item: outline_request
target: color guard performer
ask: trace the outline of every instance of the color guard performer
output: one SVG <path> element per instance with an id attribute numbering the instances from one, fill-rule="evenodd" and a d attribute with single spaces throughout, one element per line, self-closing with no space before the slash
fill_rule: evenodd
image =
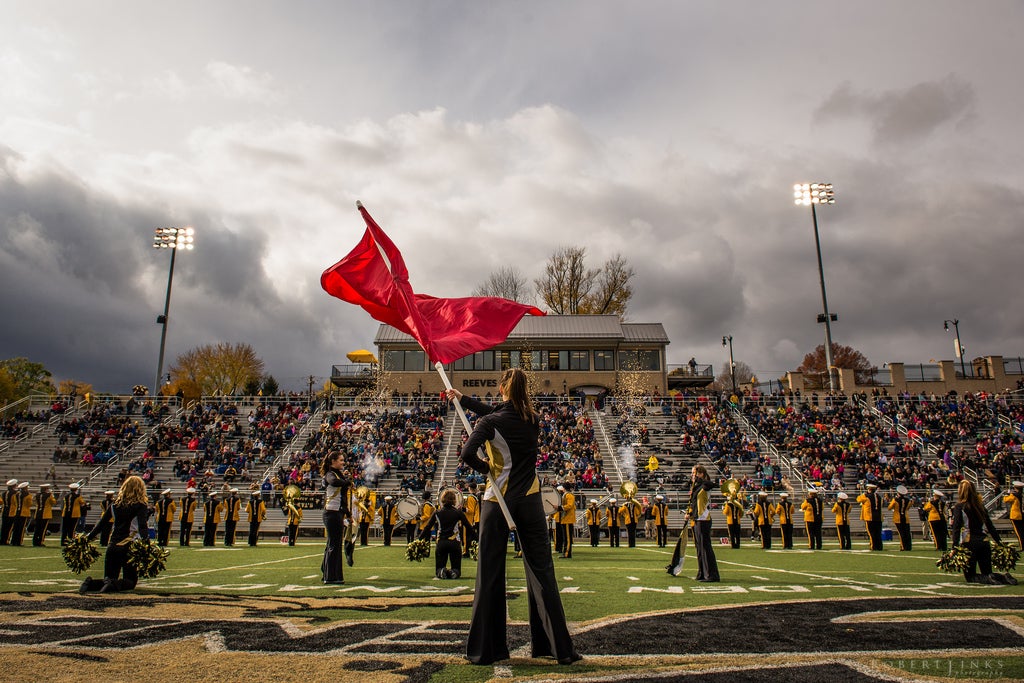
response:
<path id="1" fill-rule="evenodd" d="M 193 486 L 186 489 L 186 496 L 182 501 L 179 511 L 179 544 L 182 548 L 190 545 L 191 534 L 194 523 L 195 514 L 198 502 L 195 496 L 196 490 Z"/>
<path id="2" fill-rule="evenodd" d="M 73 483 L 68 486 L 69 491 L 64 494 L 62 509 L 61 540 L 61 546 L 66 545 L 67 541 L 75 535 L 82 514 L 82 510 L 84 501 L 79 493 L 80 485 L 77 483 Z"/>
<path id="3" fill-rule="evenodd" d="M 615 498 L 610 498 L 607 503 L 605 510 L 605 517 L 607 530 L 609 535 L 610 547 L 619 547 L 619 509 Z"/>
<path id="4" fill-rule="evenodd" d="M 215 545 L 217 526 L 222 520 L 225 508 L 224 504 L 218 500 L 218 491 L 212 491 L 204 505 L 204 529 L 203 546 L 210 547 Z"/>
<path id="5" fill-rule="evenodd" d="M 883 551 L 883 546 L 881 534 L 882 526 L 882 498 L 877 489 L 877 484 L 867 482 L 865 493 L 860 494 L 856 500 L 861 506 L 861 518 L 865 523 L 866 530 L 869 537 L 870 551 Z"/>
<path id="6" fill-rule="evenodd" d="M 1013 530 L 1017 538 L 1020 548 L 1024 550 L 1024 482 L 1016 480 L 1012 482 L 1013 490 L 1003 497 L 1003 502 L 1009 504 L 1009 511 L 1008 515 L 1012 525 Z"/>
<path id="7" fill-rule="evenodd" d="M 892 510 L 893 523 L 900 538 L 900 551 L 908 551 L 912 550 L 912 538 L 909 515 L 911 506 L 911 502 L 908 489 L 902 485 L 896 487 L 896 496 L 888 503 L 888 509 Z"/>
<path id="8" fill-rule="evenodd" d="M 711 538 L 712 525 L 709 494 L 712 487 L 709 475 L 703 465 L 695 465 L 691 471 L 691 485 L 687 517 L 693 521 L 694 542 L 698 565 L 697 582 L 719 582 L 720 578 Z"/>
<path id="9" fill-rule="evenodd" d="M 255 547 L 258 542 L 260 525 L 266 519 L 266 505 L 262 499 L 258 488 L 252 488 L 249 501 L 246 504 L 246 508 L 247 520 L 249 524 L 248 543 L 249 547 Z"/>
<path id="10" fill-rule="evenodd" d="M 230 488 L 228 497 L 223 504 L 225 509 L 224 520 L 225 527 L 224 545 L 229 547 L 234 545 L 237 527 L 241 514 L 241 501 L 239 497 L 237 488 Z"/>
<path id="11" fill-rule="evenodd" d="M 600 538 L 601 518 L 601 512 L 599 508 L 597 499 L 591 498 L 588 502 L 588 506 L 585 513 L 586 521 L 588 527 L 591 547 L 598 547 Z"/>
<path id="12" fill-rule="evenodd" d="M 33 546 L 44 546 L 45 539 L 53 514 L 53 508 L 57 502 L 51 491 L 51 484 L 46 484 L 40 485 L 38 494 L 36 498 L 36 507 L 34 519 L 34 523 Z"/>
<path id="13" fill-rule="evenodd" d="M 808 541 L 808 548 L 814 550 L 818 550 L 822 549 L 823 503 L 817 494 L 817 489 L 810 486 L 807 490 L 807 496 L 800 506 L 804 514 L 804 520 Z"/>
<path id="14" fill-rule="evenodd" d="M 760 533 L 762 549 L 770 549 L 772 542 L 772 526 L 774 521 L 773 512 L 773 507 L 768 498 L 768 493 L 765 491 L 760 491 L 752 512 L 753 517 Z"/>
<path id="15" fill-rule="evenodd" d="M 652 510 L 653 512 L 657 542 L 657 546 L 663 548 L 667 546 L 669 508 L 662 494 L 656 494 L 655 501 Z"/>
<path id="16" fill-rule="evenodd" d="M 789 500 L 789 493 L 783 491 L 780 495 L 780 501 L 776 506 L 774 511 L 778 518 L 783 544 L 783 549 L 793 549 L 793 514 L 794 506 Z"/>
<path id="17" fill-rule="evenodd" d="M 928 514 L 928 520 L 931 531 L 935 549 L 944 553 L 948 548 L 948 533 L 947 510 L 945 496 L 941 491 L 933 490 L 932 496 L 931 500 L 925 503 L 923 507 Z"/>
<path id="18" fill-rule="evenodd" d="M 447 489 L 442 492 L 440 500 L 441 507 L 434 512 L 421 530 L 419 538 L 429 543 L 432 529 L 437 526 L 435 549 L 435 576 L 440 579 L 458 579 L 461 575 L 462 545 L 461 536 L 472 533 L 468 518 L 463 511 L 455 507 L 457 496 L 455 490 Z M 450 561 L 451 568 L 447 568 Z"/>
<path id="19" fill-rule="evenodd" d="M 172 490 L 168 488 L 163 490 L 161 499 L 157 501 L 155 508 L 157 527 L 157 544 L 161 547 L 168 546 L 171 527 L 175 517 L 177 506 L 171 496 Z"/>

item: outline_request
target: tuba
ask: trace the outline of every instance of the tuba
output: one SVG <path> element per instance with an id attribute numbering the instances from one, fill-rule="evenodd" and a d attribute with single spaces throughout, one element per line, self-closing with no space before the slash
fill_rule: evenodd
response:
<path id="1" fill-rule="evenodd" d="M 741 489 L 741 485 L 739 481 L 735 479 L 730 479 L 722 481 L 720 489 L 722 494 L 727 500 L 736 502 L 739 506 L 740 510 L 744 513 L 746 512 L 740 493 Z"/>
<path id="2" fill-rule="evenodd" d="M 302 491 L 298 486 L 291 484 L 284 488 L 282 495 L 286 503 L 289 504 L 293 503 L 296 499 L 302 495 Z"/>
<path id="3" fill-rule="evenodd" d="M 370 495 L 369 489 L 365 486 L 361 485 L 355 489 L 356 504 L 364 517 L 368 512 L 368 505 L 367 505 Z"/>
<path id="4" fill-rule="evenodd" d="M 625 504 L 633 507 L 640 508 L 642 507 L 635 497 L 638 491 L 638 487 L 636 483 L 632 481 L 625 481 L 620 487 L 620 494 L 625 500 Z"/>

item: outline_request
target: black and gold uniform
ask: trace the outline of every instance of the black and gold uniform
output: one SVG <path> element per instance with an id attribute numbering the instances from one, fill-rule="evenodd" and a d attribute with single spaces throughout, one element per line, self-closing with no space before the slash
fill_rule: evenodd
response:
<path id="1" fill-rule="evenodd" d="M 303 517 L 303 512 L 293 499 L 286 504 L 286 522 L 288 545 L 294 547 L 297 537 L 298 529 Z M 349 555 L 349 564 L 352 565 L 351 555 Z M 351 530 L 351 524 L 347 527 Z M 353 543 L 349 540 L 348 544 Z"/>
<path id="2" fill-rule="evenodd" d="M 469 489 L 464 502 L 464 511 L 472 526 L 473 538 L 475 538 L 479 530 L 480 512 L 480 506 L 476 484 L 470 484 Z M 470 535 L 466 534 L 464 537 L 463 557 L 470 557 Z"/>
<path id="3" fill-rule="evenodd" d="M 1009 505 L 1009 510 L 1008 515 L 1012 525 L 1013 530 L 1017 538 L 1019 547 L 1024 550 L 1024 482 L 1016 480 L 1012 482 L 1013 490 L 1003 497 L 1003 502 Z"/>
<path id="4" fill-rule="evenodd" d="M 379 509 L 382 527 L 383 545 L 390 547 L 394 528 L 398 521 L 397 507 L 392 496 L 387 495 Z"/>
<path id="5" fill-rule="evenodd" d="M 808 548 L 822 550 L 823 503 L 817 494 L 817 490 L 813 488 L 808 488 L 806 499 L 802 502 L 800 507 L 804 514 L 804 522 L 808 540 Z"/>
<path id="6" fill-rule="evenodd" d="M 590 499 L 585 512 L 586 522 L 589 531 L 590 547 L 598 547 L 600 538 L 601 518 L 601 512 L 596 499 Z"/>
<path id="7" fill-rule="evenodd" d="M 33 546 L 43 546 L 48 528 L 53 516 L 53 508 L 57 503 L 56 498 L 51 494 L 51 484 L 44 484 L 40 486 L 39 494 L 36 497 L 36 505 L 33 523 L 34 523 Z"/>
<path id="8" fill-rule="evenodd" d="M 730 545 L 734 549 L 740 548 L 741 532 L 741 520 L 744 514 L 743 507 L 737 496 L 730 496 L 723 506 L 723 514 L 726 520 L 728 536 L 730 541 Z"/>
<path id="9" fill-rule="evenodd" d="M 21 482 L 18 486 L 18 496 L 15 502 L 16 506 L 16 515 L 13 524 L 10 545 L 19 546 L 23 544 L 25 532 L 32 514 L 32 507 L 34 498 L 29 490 L 29 482 Z"/>
<path id="10" fill-rule="evenodd" d="M 711 540 L 712 525 L 709 494 L 713 486 L 705 468 L 701 465 L 695 465 L 691 473 L 691 485 L 687 515 L 693 522 L 694 543 L 698 564 L 698 572 L 695 578 L 700 582 L 716 582 L 720 581 L 719 571 Z"/>
<path id="11" fill-rule="evenodd" d="M 615 498 L 610 498 L 605 508 L 605 524 L 609 535 L 610 547 L 619 547 L 619 509 Z"/>
<path id="12" fill-rule="evenodd" d="M 258 490 L 253 490 L 249 500 L 246 505 L 247 520 L 249 524 L 248 545 L 252 547 L 256 546 L 258 542 L 260 525 L 266 519 L 266 505 L 262 499 Z"/>
<path id="13" fill-rule="evenodd" d="M 850 528 L 850 512 L 852 505 L 848 500 L 848 494 L 842 491 L 837 494 L 837 501 L 833 505 L 831 510 L 835 515 L 835 520 L 838 538 L 841 550 L 848 550 L 852 549 L 852 542 Z"/>
<path id="14" fill-rule="evenodd" d="M 752 511 L 752 516 L 757 526 L 760 533 L 762 549 L 770 549 L 772 544 L 772 526 L 774 521 L 773 512 L 773 507 L 767 496 L 767 492 L 760 492 L 756 502 Z"/>
<path id="15" fill-rule="evenodd" d="M 561 490 L 561 500 L 558 508 L 559 516 L 559 522 L 563 529 L 562 535 L 563 539 L 563 550 L 562 557 L 569 560 L 572 556 L 573 537 L 576 521 L 576 507 L 575 496 L 570 492 L 559 486 Z"/>
<path id="16" fill-rule="evenodd" d="M 889 502 L 888 507 L 892 512 L 893 523 L 896 529 L 900 539 L 900 551 L 908 551 L 912 550 L 912 536 L 909 516 L 912 504 L 908 494 L 907 488 L 901 485 L 896 488 L 896 496 Z"/>
<path id="17" fill-rule="evenodd" d="M 627 543 L 628 547 L 635 547 L 636 543 L 636 535 L 637 525 L 642 517 L 642 505 L 634 499 L 631 498 L 626 500 L 620 511 L 620 522 L 626 527 L 627 533 Z"/>
<path id="18" fill-rule="evenodd" d="M 7 487 L 2 497 L 2 523 L 0 523 L 0 545 L 9 545 L 15 520 L 18 515 L 19 508 L 17 503 L 19 495 L 17 487 L 19 482 L 15 479 L 7 480 Z"/>
<path id="19" fill-rule="evenodd" d="M 883 503 L 881 495 L 877 492 L 877 484 L 867 483 L 867 490 L 856 499 L 861 505 L 861 518 L 865 523 L 866 530 L 869 538 L 870 550 L 875 551 L 883 550 L 881 531 L 882 531 L 882 507 Z"/>
<path id="20" fill-rule="evenodd" d="M 157 502 L 155 506 L 155 511 L 157 531 L 156 537 L 158 546 L 164 547 L 168 545 L 171 529 L 177 508 L 177 504 L 171 497 L 172 489 L 166 489 L 162 491 L 162 496 Z"/>
<path id="21" fill-rule="evenodd" d="M 656 531 L 657 543 L 658 547 L 667 547 L 669 508 L 662 494 L 655 495 L 655 502 L 652 507 L 653 519 Z"/>
<path id="22" fill-rule="evenodd" d="M 234 546 L 235 538 L 238 522 L 240 521 L 242 504 L 239 497 L 237 488 L 231 488 L 227 499 L 223 502 L 224 510 L 224 546 Z"/>
<path id="23" fill-rule="evenodd" d="M 190 545 L 191 534 L 195 519 L 195 513 L 198 505 L 198 501 L 195 497 L 195 488 L 189 487 L 186 491 L 186 497 L 182 500 L 179 512 L 179 545 L 185 547 Z"/>
<path id="24" fill-rule="evenodd" d="M 204 527 L 203 546 L 210 547 L 215 545 L 217 528 L 218 524 L 222 521 L 225 509 L 225 505 L 217 497 L 217 492 L 211 492 L 208 499 L 204 504 Z"/>
<path id="25" fill-rule="evenodd" d="M 79 486 L 77 483 L 69 484 L 69 491 L 65 493 L 62 505 L 61 546 L 66 545 L 67 541 L 75 535 L 82 513 L 84 501 L 79 492 Z"/>
<path id="26" fill-rule="evenodd" d="M 776 506 L 774 511 L 778 518 L 783 544 L 783 549 L 793 549 L 793 514 L 794 506 L 789 500 L 789 494 L 784 492 L 780 494 L 780 501 Z"/>
<path id="27" fill-rule="evenodd" d="M 429 542 L 432 529 L 437 528 L 435 555 L 435 576 L 440 579 L 456 579 L 461 577 L 462 543 L 462 536 L 472 533 L 470 522 L 464 512 L 455 508 L 456 495 L 454 491 L 445 491 L 441 497 L 441 507 L 435 510 L 420 531 L 419 538 Z"/>
<path id="28" fill-rule="evenodd" d="M 935 549 L 944 552 L 948 549 L 948 533 L 947 510 L 944 494 L 938 491 L 934 491 L 931 500 L 925 503 L 923 508 L 928 515 L 928 521 L 931 531 Z"/>

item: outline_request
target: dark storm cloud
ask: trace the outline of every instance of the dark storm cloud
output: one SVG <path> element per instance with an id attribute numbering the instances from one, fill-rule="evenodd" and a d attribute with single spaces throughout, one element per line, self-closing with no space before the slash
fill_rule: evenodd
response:
<path id="1" fill-rule="evenodd" d="M 862 117 L 868 119 L 873 132 L 874 143 L 878 146 L 911 144 L 927 137 L 945 125 L 954 127 L 971 122 L 977 98 L 973 86 L 956 75 L 951 75 L 937 81 L 922 82 L 906 88 L 879 93 L 859 92 L 849 83 L 845 83 L 835 90 L 814 114 L 820 122 Z"/>

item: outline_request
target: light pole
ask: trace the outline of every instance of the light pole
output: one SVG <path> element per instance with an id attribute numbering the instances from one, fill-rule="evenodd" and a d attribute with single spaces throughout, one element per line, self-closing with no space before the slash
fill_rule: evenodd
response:
<path id="1" fill-rule="evenodd" d="M 794 200 L 796 205 L 811 206 L 812 214 L 823 309 L 823 313 L 817 316 L 817 322 L 825 324 L 825 353 L 830 392 L 835 390 L 835 380 L 832 372 L 833 362 L 831 328 L 830 322 L 837 321 L 838 316 L 829 312 L 824 278 L 816 209 L 817 204 L 835 204 L 833 187 L 832 183 L 804 183 L 794 185 Z"/>
<path id="2" fill-rule="evenodd" d="M 154 395 L 159 397 L 160 389 L 160 380 L 162 373 L 169 314 L 169 307 L 171 295 L 176 252 L 180 249 L 192 250 L 194 246 L 194 229 L 190 227 L 179 228 L 170 227 L 168 228 L 157 228 L 154 232 L 153 247 L 157 249 L 171 249 L 171 254 L 167 287 L 163 314 L 158 316 L 157 323 L 162 325 L 158 364 L 154 384 Z"/>
<path id="3" fill-rule="evenodd" d="M 733 394 L 736 394 L 737 389 L 735 375 L 735 367 L 736 367 L 733 355 L 733 349 L 732 342 L 733 338 L 730 334 L 722 337 L 722 346 L 728 346 L 729 352 L 730 370 L 730 374 Z"/>
<path id="4" fill-rule="evenodd" d="M 961 375 L 963 379 L 967 379 L 963 355 L 965 350 L 961 343 L 961 340 L 958 328 L 959 319 L 952 319 L 950 320 L 944 320 L 944 330 L 948 331 L 950 322 L 954 325 L 955 339 L 955 352 L 960 361 L 961 371 Z"/>

